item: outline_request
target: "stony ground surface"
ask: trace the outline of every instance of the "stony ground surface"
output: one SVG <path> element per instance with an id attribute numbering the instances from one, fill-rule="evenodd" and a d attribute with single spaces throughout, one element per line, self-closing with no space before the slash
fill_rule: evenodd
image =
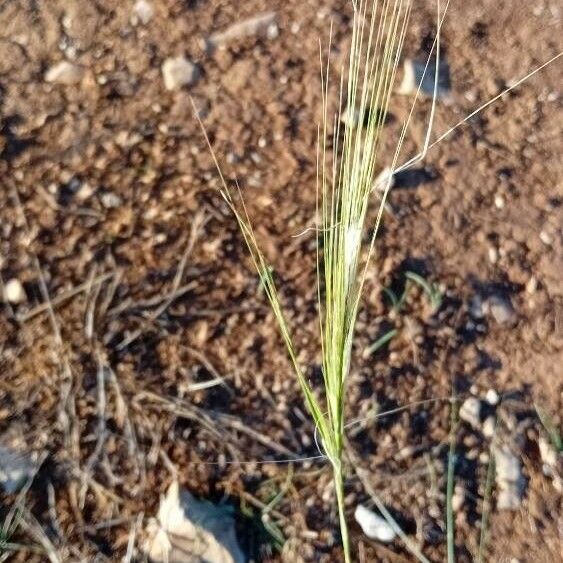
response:
<path id="1" fill-rule="evenodd" d="M 333 66 L 343 63 L 350 35 L 350 6 L 345 0 L 156 1 L 6 0 L 0 3 L 0 274 L 3 298 L 0 309 L 0 464 L 23 455 L 24 490 L 7 486 L 0 499 L 0 552 L 14 560 L 107 561 L 140 560 L 146 518 L 156 513 L 160 496 L 175 476 L 195 496 L 230 503 L 237 512 L 239 542 L 248 556 L 261 561 L 342 561 L 329 472 L 324 460 L 289 463 L 263 463 L 318 454 L 295 380 L 235 222 L 217 192 L 218 175 L 194 116 L 192 97 L 229 182 L 238 179 L 263 248 L 273 265 L 304 365 L 313 382 L 320 383 L 316 337 L 314 235 L 295 236 L 311 224 L 315 211 L 316 137 L 321 104 L 317 40 L 326 41 L 333 20 Z M 456 548 L 459 562 L 477 558 L 483 513 L 489 514 L 485 561 L 556 562 L 560 553 L 561 460 L 548 441 L 560 429 L 563 285 L 560 96 L 562 69 L 560 59 L 435 146 L 413 174 L 399 178 L 390 199 L 361 310 L 347 405 L 349 418 L 361 421 L 349 429 L 350 463 L 346 491 L 354 550 L 361 561 L 412 561 L 401 541 L 384 544 L 367 538 L 352 517 L 359 503 L 369 506 L 375 492 L 431 561 L 445 561 L 445 486 L 450 436 L 455 443 Z M 444 29 L 443 46 L 451 71 L 452 94 L 437 105 L 436 135 L 561 50 L 561 7 L 555 0 L 453 2 Z M 404 56 L 417 57 L 427 53 L 436 29 L 434 7 L 424 2 L 415 9 Z M 393 98 L 381 166 L 389 158 L 413 98 L 399 95 Z M 430 103 L 419 103 L 404 149 L 405 158 L 422 149 Z M 438 288 L 442 301 L 435 306 L 406 272 L 414 272 Z M 398 331 L 389 344 L 370 355 L 369 346 L 393 327 Z M 394 311 L 384 288 L 406 296 L 402 309 Z M 450 395 L 460 397 L 460 422 L 452 425 Z M 491 458 L 496 459 L 496 477 L 486 480 Z M 264 18 L 234 29 L 229 26 L 265 14 Z"/>

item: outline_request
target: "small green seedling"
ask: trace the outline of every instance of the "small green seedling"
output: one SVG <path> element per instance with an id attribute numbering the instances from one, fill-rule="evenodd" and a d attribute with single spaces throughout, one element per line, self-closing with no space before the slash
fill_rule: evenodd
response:
<path id="1" fill-rule="evenodd" d="M 424 291 L 428 298 L 431 305 L 433 311 L 437 311 L 440 307 L 442 303 L 442 294 L 437 284 L 431 283 L 418 274 L 414 272 L 408 271 L 405 275 L 407 279 L 413 282 L 421 287 Z"/>
<path id="2" fill-rule="evenodd" d="M 383 335 L 367 348 L 365 349 L 363 355 L 365 359 L 375 353 L 389 342 L 395 337 L 397 333 L 397 329 L 392 329 Z"/>
<path id="3" fill-rule="evenodd" d="M 396 313 L 400 312 L 404 304 L 406 297 L 407 293 L 406 289 L 399 298 L 394 291 L 389 288 L 383 288 L 383 291 L 390 301 L 393 309 Z"/>

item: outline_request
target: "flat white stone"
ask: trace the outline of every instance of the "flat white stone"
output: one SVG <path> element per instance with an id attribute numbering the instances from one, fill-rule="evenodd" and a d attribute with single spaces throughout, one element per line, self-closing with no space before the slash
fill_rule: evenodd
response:
<path id="1" fill-rule="evenodd" d="M 195 84 L 199 76 L 199 72 L 197 66 L 183 56 L 172 57 L 165 60 L 161 67 L 165 88 L 170 91 L 179 89 L 185 86 L 189 86 Z"/>
<path id="2" fill-rule="evenodd" d="M 361 527 L 366 536 L 372 539 L 387 543 L 392 541 L 396 538 L 396 533 L 386 520 L 364 506 L 360 504 L 356 508 L 354 516 L 356 520 Z"/>
<path id="3" fill-rule="evenodd" d="M 76 64 L 69 61 L 62 61 L 50 67 L 45 74 L 45 82 L 67 85 L 71 85 L 78 84 L 83 79 L 85 72 L 84 68 Z"/>

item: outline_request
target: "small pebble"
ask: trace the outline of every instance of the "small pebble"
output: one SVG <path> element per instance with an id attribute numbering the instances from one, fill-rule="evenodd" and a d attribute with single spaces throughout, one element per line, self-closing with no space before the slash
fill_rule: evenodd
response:
<path id="1" fill-rule="evenodd" d="M 402 460 L 410 458 L 416 452 L 416 448 L 413 446 L 405 446 L 395 455 L 395 459 L 398 460 Z"/>
<path id="2" fill-rule="evenodd" d="M 530 295 L 531 295 L 535 294 L 537 290 L 538 284 L 537 278 L 535 276 L 531 276 L 526 285 L 526 292 Z"/>
<path id="3" fill-rule="evenodd" d="M 83 202 L 93 195 L 95 190 L 93 186 L 87 182 L 82 182 L 76 193 L 77 199 Z"/>
<path id="4" fill-rule="evenodd" d="M 498 393 L 493 389 L 489 389 L 486 394 L 485 398 L 488 403 L 493 406 L 497 405 L 499 402 L 500 398 Z"/>
<path id="5" fill-rule="evenodd" d="M 131 25 L 137 25 L 139 24 L 146 25 L 150 22 L 154 15 L 154 9 L 151 3 L 147 0 L 138 0 L 134 5 L 132 10 L 131 21 Z"/>
<path id="6" fill-rule="evenodd" d="M 496 264 L 498 261 L 499 255 L 498 250 L 494 247 L 489 247 L 488 252 L 488 256 L 489 260 L 492 264 Z"/>
<path id="7" fill-rule="evenodd" d="M 499 491 L 497 501 L 497 508 L 500 510 L 517 510 L 520 506 L 521 502 L 521 498 L 516 485 L 511 483 L 505 489 L 501 488 Z"/>
<path id="8" fill-rule="evenodd" d="M 183 56 L 168 58 L 164 61 L 161 68 L 165 87 L 168 91 L 178 90 L 184 86 L 190 86 L 195 84 L 199 77 L 199 70 L 197 66 Z"/>
<path id="9" fill-rule="evenodd" d="M 495 466 L 495 478 L 498 489 L 497 506 L 499 510 L 514 510 L 519 508 L 522 498 L 525 484 L 519 459 L 513 454 L 507 446 L 503 446 L 494 450 Z"/>
<path id="10" fill-rule="evenodd" d="M 542 242 L 547 246 L 551 246 L 553 243 L 553 238 L 547 231 L 543 230 L 539 233 L 539 237 Z"/>
<path id="11" fill-rule="evenodd" d="M 356 520 L 361 527 L 366 536 L 371 539 L 380 541 L 386 543 L 393 541 L 396 537 L 396 533 L 386 520 L 364 506 L 359 504 L 356 509 L 354 515 Z"/>
<path id="12" fill-rule="evenodd" d="M 278 23 L 273 22 L 268 26 L 266 34 L 268 39 L 272 40 L 276 39 L 279 35 L 279 28 L 277 24 Z"/>
<path id="13" fill-rule="evenodd" d="M 111 192 L 106 192 L 101 195 L 101 201 L 104 207 L 108 209 L 117 208 L 122 205 L 122 199 L 118 195 Z"/>
<path id="14" fill-rule="evenodd" d="M 497 480 L 515 482 L 521 478 L 521 467 L 519 459 L 515 456 L 507 446 L 502 446 L 502 447 L 495 449 L 495 457 Z"/>
<path id="15" fill-rule="evenodd" d="M 18 304 L 23 303 L 26 299 L 26 295 L 25 290 L 22 284 L 18 279 L 13 278 L 8 280 L 4 286 L 4 300 L 12 304 Z"/>
<path id="16" fill-rule="evenodd" d="M 352 110 L 347 106 L 342 112 L 340 118 L 341 122 L 351 128 L 354 128 L 358 126 L 360 122 L 360 111 L 356 109 Z"/>
<path id="17" fill-rule="evenodd" d="M 420 93 L 429 96 L 434 96 L 436 65 L 435 61 L 430 61 L 425 72 L 426 61 L 414 61 L 410 59 L 406 59 L 404 63 L 404 69 L 403 80 L 397 92 L 401 94 L 416 94 L 419 84 L 421 84 Z M 439 64 L 438 77 L 436 88 L 436 94 L 437 98 L 444 98 L 450 93 L 451 85 L 449 66 L 445 60 L 441 59 Z"/>
<path id="18" fill-rule="evenodd" d="M 495 321 L 500 324 L 512 324 L 516 319 L 516 314 L 509 297 L 499 294 L 490 296 L 487 302 L 488 308 Z"/>
<path id="19" fill-rule="evenodd" d="M 84 68 L 74 63 L 67 61 L 62 61 L 50 67 L 45 74 L 45 82 L 67 85 L 71 85 L 78 84 L 83 79 L 85 72 Z"/>
<path id="20" fill-rule="evenodd" d="M 461 419 L 469 423 L 472 427 L 476 429 L 480 428 L 481 421 L 480 420 L 481 406 L 481 402 L 478 398 L 470 397 L 464 401 L 460 408 L 459 415 Z"/>
<path id="21" fill-rule="evenodd" d="M 498 193 L 495 197 L 495 205 L 499 210 L 504 208 L 505 204 L 505 201 L 503 197 L 499 194 Z"/>

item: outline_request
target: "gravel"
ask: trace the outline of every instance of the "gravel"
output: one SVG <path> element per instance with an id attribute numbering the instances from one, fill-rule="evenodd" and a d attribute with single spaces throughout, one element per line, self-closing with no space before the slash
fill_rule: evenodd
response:
<path id="1" fill-rule="evenodd" d="M 13 304 L 18 304 L 23 303 L 26 299 L 26 295 L 25 290 L 22 284 L 18 279 L 13 278 L 8 280 L 4 286 L 3 297 L 6 302 Z"/>
<path id="2" fill-rule="evenodd" d="M 365 535 L 371 539 L 383 542 L 388 543 L 394 540 L 396 536 L 395 532 L 385 519 L 363 505 L 359 504 L 356 509 L 354 515 L 356 520 L 361 527 Z"/>
<path id="3" fill-rule="evenodd" d="M 150 22 L 154 15 L 154 8 L 150 1 L 144 0 L 138 0 L 134 5 L 132 10 L 131 21 L 131 25 L 140 25 L 138 24 L 146 25 Z"/>
<path id="4" fill-rule="evenodd" d="M 463 402 L 460 409 L 459 414 L 460 418 L 466 422 L 468 422 L 473 428 L 478 429 L 481 427 L 481 401 L 474 397 L 470 397 Z"/>
<path id="5" fill-rule="evenodd" d="M 62 61 L 50 67 L 45 74 L 45 81 L 51 83 L 66 85 L 74 85 L 81 82 L 85 74 L 85 69 L 79 65 L 76 64 L 69 61 Z"/>
<path id="6" fill-rule="evenodd" d="M 497 508 L 500 510 L 515 510 L 519 508 L 522 500 L 525 484 L 520 461 L 517 456 L 513 454 L 507 446 L 503 446 L 494 450 L 495 465 L 496 471 L 496 482 L 498 489 Z"/>
<path id="7" fill-rule="evenodd" d="M 498 324 L 506 325 L 514 323 L 516 319 L 516 313 L 509 297 L 501 294 L 494 294 L 487 299 L 487 307 L 491 315 Z"/>
<path id="8" fill-rule="evenodd" d="M 170 91 L 178 90 L 185 86 L 192 86 L 198 81 L 200 74 L 198 66 L 182 56 L 167 58 L 161 67 L 165 88 Z"/>
<path id="9" fill-rule="evenodd" d="M 117 194 L 110 192 L 104 192 L 100 197 L 102 203 L 104 207 L 108 209 L 112 209 L 117 208 L 121 206 L 123 202 L 121 198 Z"/>
<path id="10" fill-rule="evenodd" d="M 409 95 L 416 94 L 419 84 L 421 85 L 420 92 L 428 96 L 433 96 L 435 83 L 436 65 L 435 61 L 430 61 L 425 73 L 426 61 L 418 61 L 410 59 L 406 59 L 404 63 L 404 69 L 403 80 L 397 93 Z M 448 63 L 442 59 L 439 64 L 436 94 L 437 98 L 445 98 L 449 95 L 451 88 L 450 72 Z"/>
<path id="11" fill-rule="evenodd" d="M 493 389 L 489 389 L 486 394 L 485 398 L 488 404 L 492 406 L 496 406 L 499 402 L 500 401 L 500 397 L 498 393 Z"/>

